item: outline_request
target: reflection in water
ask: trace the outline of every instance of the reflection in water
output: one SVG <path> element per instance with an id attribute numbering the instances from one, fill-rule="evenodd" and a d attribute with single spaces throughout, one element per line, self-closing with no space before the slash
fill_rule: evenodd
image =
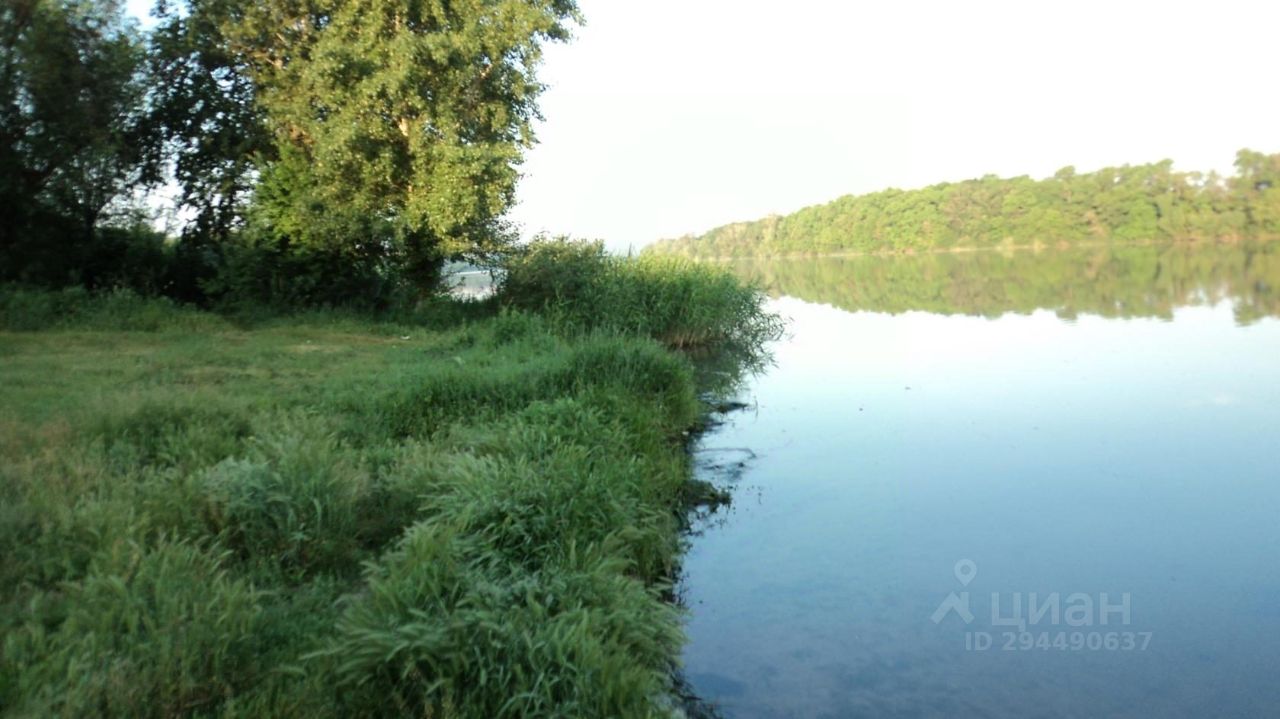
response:
<path id="1" fill-rule="evenodd" d="M 1280 314 L 1280 244 L 1265 245 L 1136 245 L 1045 251 L 942 253 L 908 256 L 866 256 L 739 260 L 727 264 L 739 274 L 759 281 L 775 296 L 789 296 L 852 311 L 861 310 L 895 313 L 914 310 L 946 314 L 999 315 L 1008 312 L 1024 313 L 1047 308 L 1066 318 L 1086 313 L 1110 317 L 1171 317 L 1174 308 L 1232 299 L 1240 323 Z"/>
<path id="2" fill-rule="evenodd" d="M 788 297 L 774 302 L 792 321 L 791 336 L 775 347 L 776 367 L 754 381 L 743 398 L 754 406 L 702 441 L 707 448 L 746 447 L 754 453 L 726 515 L 693 540 L 681 591 L 691 610 L 684 669 L 695 690 L 730 717 L 971 716 L 1279 716 L 1280 690 L 1272 675 L 1280 660 L 1280 578 L 1274 558 L 1280 543 L 1280 484 L 1274 438 L 1280 423 L 1280 322 L 1276 315 L 1276 254 L 1217 247 L 1201 251 L 1130 247 L 1109 261 L 1081 252 L 1038 267 L 1033 255 L 782 261 L 754 268 Z M 1006 623 L 1046 606 L 1054 595 L 1061 609 L 1021 628 Z M 971 622 L 953 609 L 936 616 L 950 595 L 967 593 Z M 1093 604 L 1089 611 L 1066 614 L 1083 596 Z"/>

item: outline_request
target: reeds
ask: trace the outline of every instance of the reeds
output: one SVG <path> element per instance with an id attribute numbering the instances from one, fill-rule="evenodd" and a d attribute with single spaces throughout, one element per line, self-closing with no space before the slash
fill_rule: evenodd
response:
<path id="1" fill-rule="evenodd" d="M 765 343 L 780 336 L 782 328 L 779 318 L 763 310 L 763 296 L 758 288 L 744 283 L 720 267 L 670 256 L 646 254 L 631 259 L 607 255 L 601 243 L 543 239 L 532 243 L 507 262 L 498 293 L 498 301 L 507 306 L 542 312 L 567 325 L 581 329 L 606 329 L 655 338 L 670 347 L 687 350 L 728 349 L 756 352 Z"/>

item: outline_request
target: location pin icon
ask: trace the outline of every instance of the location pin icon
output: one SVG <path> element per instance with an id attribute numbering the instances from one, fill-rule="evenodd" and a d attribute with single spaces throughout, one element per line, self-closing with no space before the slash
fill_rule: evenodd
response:
<path id="1" fill-rule="evenodd" d="M 969 559 L 962 559 L 955 564 L 954 571 L 956 578 L 960 581 L 963 586 L 967 586 L 977 576 L 977 568 L 975 562 Z"/>

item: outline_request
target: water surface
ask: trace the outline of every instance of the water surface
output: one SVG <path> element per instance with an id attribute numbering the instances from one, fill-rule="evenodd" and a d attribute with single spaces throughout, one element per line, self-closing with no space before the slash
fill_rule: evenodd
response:
<path id="1" fill-rule="evenodd" d="M 1280 319 L 1280 263 L 1275 249 L 1150 247 L 1065 253 L 780 261 L 739 265 L 742 271 L 766 281 L 792 333 L 775 348 L 776 365 L 743 392 L 754 405 L 701 443 L 708 465 L 755 454 L 736 486 L 735 503 L 694 539 L 681 588 L 691 611 L 684 665 L 694 689 L 729 717 L 964 716 L 1280 716 L 1280 480 Z"/>

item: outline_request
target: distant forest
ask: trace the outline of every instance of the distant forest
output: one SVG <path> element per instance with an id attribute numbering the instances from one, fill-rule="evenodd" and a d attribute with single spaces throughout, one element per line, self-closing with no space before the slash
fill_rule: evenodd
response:
<path id="1" fill-rule="evenodd" d="M 1170 160 L 1144 165 L 1105 168 L 1091 173 L 1077 173 L 1072 166 L 1061 169 L 1051 177 L 1038 181 L 1026 176 L 1004 179 L 993 176 L 906 191 L 894 189 L 858 196 L 848 196 L 787 215 L 721 226 L 704 234 L 660 241 L 649 250 L 705 258 L 853 252 L 895 252 L 997 247 L 1070 245 L 1085 243 L 1202 240 L 1228 241 L 1280 237 L 1280 155 L 1241 150 L 1237 155 L 1235 176 L 1174 171 Z"/>

